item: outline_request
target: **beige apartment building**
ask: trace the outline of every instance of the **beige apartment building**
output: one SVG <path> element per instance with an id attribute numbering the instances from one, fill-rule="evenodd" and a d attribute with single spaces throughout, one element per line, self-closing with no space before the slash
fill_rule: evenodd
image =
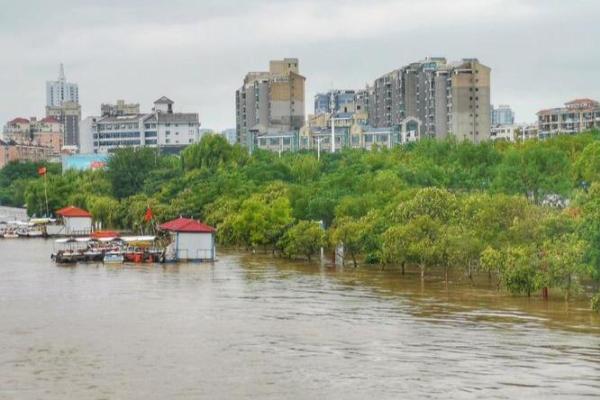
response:
<path id="1" fill-rule="evenodd" d="M 4 126 L 3 137 L 5 142 L 12 142 L 20 144 L 48 147 L 52 149 L 52 153 L 56 155 L 60 154 L 64 143 L 64 135 L 62 123 L 54 117 L 46 117 L 40 120 L 34 117 L 28 119 L 19 117 L 10 121 Z"/>
<path id="2" fill-rule="evenodd" d="M 466 59 L 449 64 L 445 58 L 428 58 L 411 64 L 386 74 L 375 80 L 369 102 L 369 124 L 375 128 L 399 127 L 404 130 L 408 121 L 419 126 L 421 137 L 444 138 L 450 133 L 454 135 L 460 140 L 468 140 L 478 143 L 489 139 L 491 123 L 490 85 L 491 69 L 475 59 Z"/>
<path id="3" fill-rule="evenodd" d="M 545 138 L 561 134 L 577 134 L 588 130 L 600 128 L 600 102 L 590 99 L 577 99 L 566 103 L 564 107 L 542 110 L 537 113 L 538 119 L 538 137 Z"/>
<path id="4" fill-rule="evenodd" d="M 286 58 L 282 60 L 274 60 L 270 61 L 268 72 L 250 72 L 245 76 L 242 87 L 236 91 L 236 127 L 237 141 L 242 144 L 251 147 L 256 143 L 256 137 L 277 134 L 284 132 L 297 131 L 304 125 L 305 113 L 305 78 L 299 72 L 299 61 L 295 58 Z"/>
<path id="5" fill-rule="evenodd" d="M 0 140 L 0 168 L 3 168 L 7 164 L 13 161 L 32 161 L 34 162 L 45 161 L 53 157 L 52 148 L 40 146 L 32 144 L 23 144 L 12 141 L 6 141 Z"/>

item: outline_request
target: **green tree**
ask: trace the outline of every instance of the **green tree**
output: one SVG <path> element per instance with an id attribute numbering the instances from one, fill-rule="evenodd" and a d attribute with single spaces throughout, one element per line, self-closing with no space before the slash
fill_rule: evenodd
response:
<path id="1" fill-rule="evenodd" d="M 112 187 L 112 191 L 116 198 L 122 199 L 142 192 L 145 181 L 158 166 L 158 159 L 157 150 L 145 147 L 146 148 L 126 148 L 118 149 L 109 159 L 107 167 L 107 175 Z"/>
<path id="2" fill-rule="evenodd" d="M 299 221 L 285 233 L 281 240 L 280 246 L 285 254 L 290 257 L 294 257 L 300 255 L 304 255 L 308 260 L 310 262 L 313 255 L 318 253 L 320 249 L 325 246 L 325 233 L 318 222 L 312 221 Z"/>
<path id="3" fill-rule="evenodd" d="M 494 183 L 496 190 L 511 194 L 523 194 L 533 199 L 535 203 L 539 203 L 547 194 L 555 194 L 564 195 L 568 194 L 571 184 L 569 177 L 571 166 L 567 157 L 562 151 L 552 147 L 547 147 L 540 144 L 531 144 L 522 148 L 514 147 L 507 151 L 502 161 L 498 166 L 498 171 Z"/>

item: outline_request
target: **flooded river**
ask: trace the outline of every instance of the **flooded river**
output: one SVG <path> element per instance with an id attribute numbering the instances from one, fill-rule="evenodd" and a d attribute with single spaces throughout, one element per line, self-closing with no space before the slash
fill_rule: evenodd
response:
<path id="1" fill-rule="evenodd" d="M 468 399 L 491 398 L 600 398 L 600 318 L 587 310 L 585 302 L 567 305 L 557 298 L 548 302 L 503 296 L 492 290 L 454 283 L 447 292 L 441 283 L 427 282 L 423 289 L 415 275 L 402 276 L 396 271 L 335 270 L 257 256 L 222 254 L 215 265 L 129 266 L 80 265 L 76 267 L 57 267 L 50 262 L 51 241 L 0 240 L 0 399 L 385 399 L 430 398 Z"/>

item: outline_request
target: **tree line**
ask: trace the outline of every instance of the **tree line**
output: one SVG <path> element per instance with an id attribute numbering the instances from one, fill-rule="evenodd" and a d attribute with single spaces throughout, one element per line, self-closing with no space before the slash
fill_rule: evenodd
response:
<path id="1" fill-rule="evenodd" d="M 441 273 L 447 281 L 450 270 L 462 270 L 469 279 L 477 272 L 486 272 L 505 291 L 529 295 L 550 289 L 558 290 L 567 298 L 592 288 L 597 290 L 600 280 L 600 133 L 590 133 L 515 144 L 503 142 L 476 145 L 451 138 L 442 141 L 426 140 L 390 149 L 381 148 L 370 151 L 346 149 L 335 154 L 323 154 L 320 161 L 310 152 L 276 154 L 259 150 L 250 155 L 241 146 L 231 146 L 220 135 L 206 135 L 200 143 L 188 146 L 179 156 L 161 155 L 154 149 L 120 149 L 111 156 L 106 170 L 61 173 L 59 166 L 49 165 L 48 193 L 50 208 L 56 209 L 70 204 L 87 208 L 104 227 L 134 230 L 148 229 L 142 216 L 149 205 L 159 223 L 181 215 L 201 219 L 218 228 L 218 240 L 223 245 L 242 247 L 253 251 L 269 251 L 286 257 L 311 259 L 321 248 L 343 243 L 347 261 L 354 266 L 372 264 L 417 268 L 423 278 L 430 272 Z M 45 213 L 44 186 L 33 163 L 12 163 L 0 171 L 0 204 L 26 205 L 30 214 L 39 216 Z M 600 299 L 596 297 L 593 304 L 600 308 Z"/>

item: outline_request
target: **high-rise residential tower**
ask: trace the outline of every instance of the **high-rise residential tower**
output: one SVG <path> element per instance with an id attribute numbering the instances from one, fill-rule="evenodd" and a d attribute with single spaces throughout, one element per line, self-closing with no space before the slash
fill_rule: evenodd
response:
<path id="1" fill-rule="evenodd" d="M 78 85 L 74 83 L 68 83 L 66 80 L 63 63 L 60 63 L 58 80 L 46 82 L 46 107 L 60 107 L 65 102 L 79 103 Z"/>
<path id="2" fill-rule="evenodd" d="M 79 124 L 81 120 L 81 107 L 79 104 L 79 98 L 78 85 L 73 83 L 68 83 L 65 76 L 63 64 L 60 64 L 59 76 L 57 81 L 50 81 L 46 83 L 46 96 L 47 100 L 46 109 L 46 116 L 58 119 L 64 125 L 64 146 L 79 147 Z"/>
<path id="3" fill-rule="evenodd" d="M 286 58 L 282 60 L 270 60 L 270 67 L 268 72 L 250 72 L 245 76 L 242 87 L 236 91 L 236 123 L 237 141 L 243 145 L 251 146 L 253 136 L 276 132 L 297 131 L 303 126 L 305 118 L 305 77 L 299 74 L 299 63 L 297 58 Z"/>
<path id="4" fill-rule="evenodd" d="M 491 122 L 490 87 L 491 70 L 476 59 L 466 59 L 453 63 L 448 63 L 445 58 L 428 58 L 417 63 L 413 63 L 384 75 L 375 80 L 372 95 L 369 104 L 369 123 L 376 128 L 398 127 L 405 130 L 407 122 L 419 125 L 420 137 L 444 138 L 450 133 L 454 135 L 460 140 L 468 140 L 478 143 L 489 139 Z"/>

